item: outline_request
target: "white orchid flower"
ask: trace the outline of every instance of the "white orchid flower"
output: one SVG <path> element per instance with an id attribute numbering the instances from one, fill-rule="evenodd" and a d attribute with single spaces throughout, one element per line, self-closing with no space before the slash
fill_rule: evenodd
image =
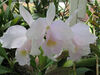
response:
<path id="1" fill-rule="evenodd" d="M 42 46 L 44 53 L 44 55 L 49 57 L 50 58 L 54 60 L 56 60 L 55 58 L 55 54 L 56 56 L 59 55 L 62 51 L 64 49 L 68 49 L 72 50 L 74 49 L 74 45 L 71 44 L 73 44 L 72 41 L 72 37 L 71 30 L 65 23 L 60 20 L 56 21 L 53 21 L 53 20 L 55 16 L 55 5 L 52 3 L 51 3 L 47 12 L 47 14 L 46 18 L 40 18 L 35 21 L 34 22 L 29 30 L 28 29 L 27 35 L 29 39 L 32 39 L 32 46 L 30 54 L 34 56 L 35 55 L 39 55 L 40 53 L 39 47 Z M 46 39 L 43 38 L 46 36 Z M 70 32 L 70 36 L 69 34 Z M 70 46 L 72 47 L 69 47 Z"/>
<path id="2" fill-rule="evenodd" d="M 32 48 L 30 54 L 34 56 L 35 55 L 39 55 L 40 53 L 39 47 L 41 46 L 44 40 L 44 37 L 46 32 L 50 27 L 50 26 L 52 23 L 55 16 L 55 5 L 52 3 L 51 2 L 49 8 L 47 12 L 46 18 L 40 18 L 36 20 L 32 23 L 31 28 L 28 30 L 27 35 L 29 39 L 32 39 Z"/>
<path id="3" fill-rule="evenodd" d="M 54 21 L 50 27 L 50 28 L 47 33 L 46 38 L 46 39 L 42 45 L 42 47 L 44 51 L 44 55 L 47 56 L 52 59 L 56 61 L 56 57 L 60 55 L 62 53 L 63 49 L 71 50 L 75 50 L 73 49 L 75 48 L 73 42 L 72 44 L 72 39 L 73 35 L 71 29 L 70 30 L 69 26 L 66 25 L 63 21 L 59 20 L 58 21 Z"/>
<path id="4" fill-rule="evenodd" d="M 17 48 L 15 55 L 16 61 L 21 65 L 25 65 L 25 64 L 29 65 L 30 63 L 29 53 L 31 49 L 31 41 L 30 40 L 32 39 L 28 39 L 26 35 L 27 31 L 25 27 L 24 29 L 24 27 L 19 25 L 14 25 L 16 26 L 12 26 L 9 28 L 8 29 L 0 39 L 1 44 L 2 42 L 2 47 L 10 49 L 13 48 Z M 31 14 L 22 6 L 20 6 L 20 13 L 24 19 L 29 25 L 30 27 L 34 21 L 32 18 Z"/>
<path id="5" fill-rule="evenodd" d="M 74 51 L 76 52 L 71 52 L 74 50 L 69 50 L 69 55 L 70 55 L 69 59 L 72 59 L 74 61 L 79 60 L 81 57 L 86 55 L 90 53 L 90 49 L 89 45 L 96 42 L 96 38 L 97 38 L 94 34 L 90 33 L 89 28 L 90 27 L 82 22 L 78 22 L 77 24 L 73 25 L 72 26 L 71 20 L 72 22 L 75 17 L 75 15 L 77 15 L 80 10 L 81 9 L 77 9 L 77 10 L 74 11 L 76 12 L 72 12 L 74 13 L 70 16 L 69 17 L 66 21 L 65 20 L 66 25 L 70 26 L 71 29 L 73 34 L 75 34 L 73 36 L 73 40 L 72 40 L 75 47 Z"/>
<path id="6" fill-rule="evenodd" d="M 74 52 L 75 50 L 74 54 L 70 49 L 69 51 L 69 55 L 70 55 L 69 59 L 72 59 L 74 61 L 78 60 L 83 56 L 88 55 L 90 53 L 90 49 L 89 45 L 96 42 L 96 39 L 97 37 L 91 33 L 90 34 L 89 27 L 89 26 L 83 23 L 79 23 L 75 24 L 75 25 L 71 27 L 71 29 L 74 35 L 73 40 L 72 40 L 75 47 Z"/>
<path id="7" fill-rule="evenodd" d="M 38 50 L 41 45 L 41 44 L 43 40 L 43 38 L 45 34 L 46 26 L 48 30 L 50 24 L 52 23 L 53 19 L 55 16 L 55 9 L 54 4 L 51 3 L 49 8 L 47 12 L 47 17 L 45 18 L 40 18 L 34 22 L 34 20 L 32 18 L 31 14 L 22 6 L 20 6 L 20 13 L 26 22 L 28 23 L 31 28 L 30 27 L 28 31 L 23 27 L 19 25 L 16 25 L 9 28 L 8 29 L 4 34 L 3 37 L 0 38 L 0 42 L 2 43 L 2 47 L 9 48 L 9 49 L 13 48 L 17 48 L 15 55 L 16 61 L 19 62 L 20 65 L 23 65 L 28 64 L 29 65 L 30 58 L 29 57 L 29 53 L 33 55 L 32 52 L 34 52 L 34 55 L 37 55 L 41 52 Z M 31 46 L 32 44 L 32 48 L 31 50 Z M 27 37 L 28 35 L 28 39 Z M 32 39 L 31 37 L 32 35 Z M 54 11 L 51 11 L 52 10 Z M 49 14 L 51 15 L 48 15 Z"/>

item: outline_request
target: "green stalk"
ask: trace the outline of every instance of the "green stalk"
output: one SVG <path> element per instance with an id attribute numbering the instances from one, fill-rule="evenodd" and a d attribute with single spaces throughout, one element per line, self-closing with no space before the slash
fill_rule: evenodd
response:
<path id="1" fill-rule="evenodd" d="M 73 75 L 77 75 L 76 70 L 76 65 L 74 61 L 73 68 Z"/>
<path id="2" fill-rule="evenodd" d="M 96 75 L 99 75 L 99 64 L 98 57 L 95 53 L 96 59 Z"/>

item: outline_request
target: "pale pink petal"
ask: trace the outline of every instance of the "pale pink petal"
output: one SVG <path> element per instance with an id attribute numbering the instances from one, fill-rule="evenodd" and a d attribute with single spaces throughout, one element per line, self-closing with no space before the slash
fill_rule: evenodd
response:
<path id="1" fill-rule="evenodd" d="M 89 27 L 89 26 L 83 23 L 79 23 L 71 27 L 72 30 L 74 34 L 74 38 L 79 40 L 80 42 L 78 43 L 83 44 L 87 44 L 94 43 L 95 42 L 97 37 L 91 33 L 90 34 Z"/>
<path id="2" fill-rule="evenodd" d="M 36 55 L 40 54 L 39 46 L 40 48 L 41 45 L 43 41 L 46 29 L 46 24 L 47 26 L 45 18 L 40 18 L 35 21 L 34 22 L 31 27 L 28 31 L 27 34 L 28 39 L 31 39 L 32 41 L 32 46 L 31 53 L 29 54 Z"/>
<path id="3" fill-rule="evenodd" d="M 74 61 L 76 61 L 80 60 L 81 57 L 84 56 L 88 55 L 90 53 L 90 49 L 89 44 L 85 45 L 80 45 L 82 44 L 78 45 L 77 45 L 74 53 L 71 51 L 69 51 L 69 52 L 70 57 L 68 58 Z"/>
<path id="4" fill-rule="evenodd" d="M 27 31 L 24 27 L 17 25 L 15 26 L 13 26 L 9 28 L 8 29 L 0 39 L 1 44 L 2 42 L 2 47 L 9 48 L 20 48 L 24 43 L 27 39 L 26 35 L 26 31 Z"/>
<path id="5" fill-rule="evenodd" d="M 73 28 L 71 28 L 74 34 L 73 41 L 73 42 L 75 46 L 75 53 L 73 53 L 70 51 L 69 50 L 69 55 L 70 55 L 69 59 L 71 59 L 75 61 L 79 60 L 82 56 L 88 55 L 90 53 L 90 49 L 89 44 L 91 43 L 95 43 L 96 41 L 97 36 L 96 38 L 96 36 L 89 32 L 89 26 L 86 26 L 88 25 L 81 23 L 79 23 L 73 26 L 71 27 Z"/>
<path id="6" fill-rule="evenodd" d="M 44 55 L 49 57 L 50 58 L 54 60 L 55 59 L 54 56 L 57 55 L 62 52 L 63 48 L 62 45 L 62 41 L 56 38 L 52 31 L 48 30 L 46 40 L 43 44 L 42 46 L 44 53 Z"/>
<path id="7" fill-rule="evenodd" d="M 57 38 L 62 41 L 63 41 L 63 47 L 64 49 L 74 51 L 75 46 L 74 45 L 72 41 L 73 37 L 73 34 L 70 27 L 67 25 L 65 24 L 67 23 L 62 22 L 64 21 L 59 20 L 54 22 L 53 23 L 51 26 L 51 30 L 55 36 Z"/>
<path id="8" fill-rule="evenodd" d="M 30 59 L 29 55 L 31 48 L 31 40 L 27 40 L 22 47 L 21 47 L 17 49 L 15 54 L 16 62 L 17 62 L 21 65 L 27 65 L 25 64 L 30 65 Z"/>
<path id="9" fill-rule="evenodd" d="M 20 65 L 24 66 L 22 65 L 30 65 L 30 58 L 28 53 L 27 53 L 24 55 L 20 52 L 23 50 L 18 50 L 17 48 L 15 55 L 16 63 L 17 61 Z M 24 51 L 28 52 L 26 50 Z"/>
<path id="10" fill-rule="evenodd" d="M 78 15 L 78 12 L 81 10 L 78 9 L 74 11 L 65 22 L 67 24 L 65 25 L 72 26 L 73 26 L 74 22 L 76 18 L 76 15 Z"/>
<path id="11" fill-rule="evenodd" d="M 47 12 L 47 17 L 46 18 L 48 22 L 48 24 L 51 24 L 55 16 L 55 12 L 56 14 L 55 10 L 56 12 L 54 3 L 50 3 L 50 5 Z"/>
<path id="12" fill-rule="evenodd" d="M 34 21 L 31 14 L 21 5 L 20 6 L 20 13 L 21 15 L 24 19 L 29 25 L 30 27 Z"/>

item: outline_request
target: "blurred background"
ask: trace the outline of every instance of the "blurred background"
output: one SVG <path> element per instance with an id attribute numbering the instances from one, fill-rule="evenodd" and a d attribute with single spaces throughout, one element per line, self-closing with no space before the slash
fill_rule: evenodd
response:
<path id="1" fill-rule="evenodd" d="M 64 21 L 68 18 L 70 14 L 69 11 L 69 6 L 70 0 L 0 0 L 0 38 L 4 33 L 10 26 L 19 25 L 21 25 L 27 28 L 28 30 L 29 26 L 28 25 L 23 19 L 19 12 L 19 6 L 20 4 L 24 6 L 31 14 L 34 20 L 38 19 L 40 17 L 46 17 L 46 13 L 50 2 L 54 2 L 56 9 L 56 14 L 55 19 L 60 19 Z M 100 0 L 87 0 L 88 4 L 87 2 L 86 10 L 86 14 L 85 18 L 81 19 L 81 20 L 90 26 L 90 31 L 98 37 L 96 44 L 92 44 L 90 45 L 92 54 L 82 58 L 87 58 L 87 60 L 82 60 L 82 61 L 77 63 L 76 68 L 77 66 L 77 71 L 80 72 L 76 75 L 95 75 L 96 71 L 96 62 L 95 53 L 97 56 L 99 61 L 98 65 L 100 68 L 100 58 L 99 60 L 100 54 Z M 34 74 L 34 70 L 36 67 L 37 69 L 36 64 L 33 64 L 32 67 L 26 66 L 19 66 L 18 63 L 15 62 L 15 49 L 11 50 L 5 49 L 1 47 L 1 43 L 0 46 L 0 75 L 33 75 Z M 44 62 L 44 58 L 45 57 L 41 58 L 41 64 L 39 66 L 39 71 L 36 70 L 36 75 L 44 75 L 46 68 L 42 69 L 42 68 L 47 66 L 49 64 L 55 65 L 56 64 L 51 62 L 53 61 L 48 61 Z M 57 69 L 56 72 L 61 73 L 66 72 L 69 73 L 69 72 L 67 69 L 71 70 L 68 68 L 66 69 L 67 71 L 65 72 L 65 68 L 60 68 L 62 69 Z M 60 67 L 67 62 L 63 60 L 58 62 L 56 65 L 59 67 Z M 71 62 L 69 60 L 70 64 L 68 62 L 67 64 L 67 68 L 69 64 L 70 66 L 71 64 Z M 55 73 L 51 75 L 56 75 L 54 70 L 53 72 Z M 35 57 L 33 61 L 35 63 Z M 50 73 L 46 75 L 50 75 L 52 73 Z M 61 74 L 56 74 L 59 75 L 63 75 Z M 73 74 L 69 74 L 67 75 L 71 75 Z M 65 75 L 67 74 L 62 74 Z M 66 65 L 65 66 L 66 68 Z M 33 67 L 35 68 L 32 68 Z"/>

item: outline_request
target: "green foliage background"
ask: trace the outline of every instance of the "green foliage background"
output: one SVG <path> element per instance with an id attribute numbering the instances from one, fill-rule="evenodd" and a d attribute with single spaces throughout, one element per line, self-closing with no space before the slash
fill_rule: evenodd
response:
<path id="1" fill-rule="evenodd" d="M 30 56 L 31 60 L 31 66 L 26 66 L 28 65 L 22 66 L 15 62 L 15 49 L 11 50 L 6 49 L 1 47 L 2 46 L 0 43 L 0 75 L 44 75 L 51 75 L 49 74 L 56 75 L 73 75 L 74 70 L 73 67 L 74 63 L 71 61 L 67 61 L 65 57 L 67 57 L 67 52 L 65 52 L 65 56 L 61 57 L 62 59 L 61 58 L 58 62 L 54 62 L 46 57 L 42 56 L 43 54 L 42 52 L 40 56 L 39 57 L 39 64 L 37 65 L 35 61 L 35 58 L 37 57 Z M 90 27 L 91 32 L 97 36 L 98 38 L 96 44 L 92 44 L 90 45 L 91 51 L 92 53 L 87 56 L 85 56 L 79 61 L 75 63 L 76 71 L 77 75 L 96 75 L 96 73 L 99 66 L 100 68 L 100 2 L 99 2 L 96 0 L 95 1 L 95 3 L 92 3 L 88 1 L 87 8 L 87 13 L 88 19 L 85 21 Z M 11 26 L 17 25 L 21 25 L 27 28 L 29 28 L 28 24 L 24 21 L 19 12 L 19 7 L 20 3 L 19 0 L 14 1 L 12 0 L 7 0 L 3 1 L 0 1 L 0 38 L 6 30 Z M 31 0 L 31 5 L 29 4 L 30 0 L 25 0 L 26 5 L 25 7 L 32 15 L 35 20 L 40 17 L 45 17 L 47 12 L 48 6 L 51 1 L 54 1 L 54 3 L 56 7 L 56 15 L 55 19 L 62 19 L 64 22 L 69 16 L 69 7 L 68 9 L 69 1 L 67 0 L 63 0 L 66 6 L 66 9 L 61 8 L 59 11 L 58 6 L 59 0 L 41 0 L 41 2 L 38 1 L 40 0 Z M 4 8 L 4 4 L 6 4 L 7 5 L 6 10 Z M 40 49 L 41 51 L 43 50 L 41 49 Z M 99 72 L 100 74 L 100 71 Z M 45 73 L 46 71 L 46 74 Z"/>

